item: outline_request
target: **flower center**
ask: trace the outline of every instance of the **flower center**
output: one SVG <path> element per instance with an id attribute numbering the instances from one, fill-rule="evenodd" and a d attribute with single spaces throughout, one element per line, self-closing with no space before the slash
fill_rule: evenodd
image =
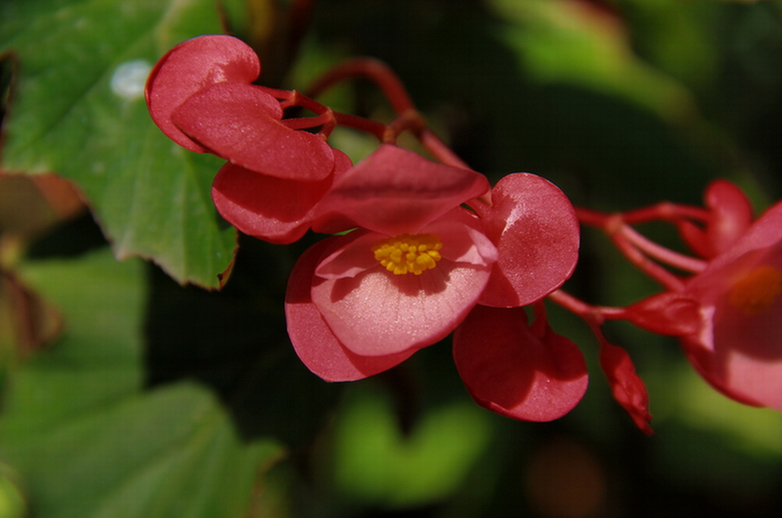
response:
<path id="1" fill-rule="evenodd" d="M 377 241 L 372 245 L 371 249 L 374 254 L 375 259 L 389 271 L 397 275 L 412 273 L 419 276 L 425 270 L 436 268 L 436 263 L 442 258 L 439 251 L 442 247 L 441 239 L 435 234 L 421 234 L 411 235 L 406 233 L 395 237 Z"/>
<path id="2" fill-rule="evenodd" d="M 782 292 L 782 271 L 768 265 L 764 265 L 754 269 L 734 284 L 729 293 L 729 300 L 732 305 L 741 309 L 748 315 L 753 316 L 761 313 L 768 309 Z"/>

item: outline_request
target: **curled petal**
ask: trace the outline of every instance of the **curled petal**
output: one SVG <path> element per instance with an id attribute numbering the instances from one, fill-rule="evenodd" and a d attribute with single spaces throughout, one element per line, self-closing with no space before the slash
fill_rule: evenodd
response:
<path id="1" fill-rule="evenodd" d="M 453 342 L 453 353 L 457 368 L 469 392 L 478 404 L 494 412 L 511 418 L 530 421 L 549 421 L 565 415 L 577 405 L 586 391 L 588 378 L 585 360 L 578 348 L 570 340 L 556 334 L 546 325 L 542 336 L 535 335 L 527 325 L 527 318 L 524 308 L 494 308 L 478 305 L 455 331 Z"/>
<path id="2" fill-rule="evenodd" d="M 355 227 L 361 227 L 388 235 L 396 235 L 406 232 L 413 233 L 462 203 L 482 195 L 490 189 L 485 177 L 473 171 L 436 163 L 428 160 L 417 154 L 394 145 L 384 144 L 344 175 L 319 207 L 317 219 L 312 228 L 319 232 L 332 233 Z"/>
<path id="3" fill-rule="evenodd" d="M 397 365 L 413 354 L 414 350 L 383 356 L 364 357 L 355 354 L 344 347 L 326 324 L 318 309 L 312 301 L 310 293 L 314 271 L 323 253 L 336 238 L 330 238 L 315 245 L 306 251 L 299 259 L 291 274 L 286 294 L 285 309 L 289 337 L 297 354 L 303 363 L 315 374 L 327 381 L 351 381 L 361 379 L 379 373 Z"/>
<path id="4" fill-rule="evenodd" d="M 577 262 L 579 243 L 579 224 L 572 206 L 566 196 L 555 185 L 540 177 L 525 172 L 506 176 L 500 180 L 492 191 L 492 207 L 476 204 L 475 208 L 483 220 L 487 235 L 497 246 L 499 256 L 493 270 L 491 278 L 480 303 L 495 307 L 514 307 L 526 305 L 538 300 L 559 287 L 571 276 Z"/>
<path id="5" fill-rule="evenodd" d="M 690 285 L 692 287 L 702 284 L 712 284 L 708 279 L 713 273 L 721 270 L 741 257 L 750 252 L 766 253 L 766 251 L 782 242 L 782 202 L 779 202 L 767 211 L 758 219 L 752 225 L 734 245 L 714 259 L 704 271 L 694 278 Z"/>
<path id="6" fill-rule="evenodd" d="M 712 255 L 716 255 L 726 250 L 745 234 L 753 219 L 753 212 L 752 207 L 746 195 L 734 184 L 725 180 L 717 180 L 707 187 L 705 198 L 706 204 L 712 211 L 711 219 L 706 230 L 708 240 L 711 246 Z"/>
<path id="7" fill-rule="evenodd" d="M 260 62 L 254 51 L 239 39 L 224 35 L 207 35 L 188 40 L 177 45 L 161 58 L 152 71 L 147 82 L 145 92 L 146 100 L 151 117 L 164 133 L 181 146 L 196 152 L 205 152 L 209 151 L 185 135 L 171 122 L 171 113 L 190 96 L 209 85 L 221 82 L 234 82 L 248 84 L 254 81 L 260 73 Z"/>
<path id="8" fill-rule="evenodd" d="M 597 335 L 601 343 L 600 356 L 600 362 L 610 386 L 615 400 L 625 409 L 639 429 L 650 436 L 653 432 L 649 424 L 652 418 L 648 410 L 649 406 L 648 394 L 645 385 L 636 372 L 633 362 L 625 349 L 610 344 L 599 331 Z"/>
<path id="9" fill-rule="evenodd" d="M 710 259 L 729 249 L 731 245 L 740 239 L 751 225 L 753 218 L 753 211 L 750 201 L 740 188 L 728 180 L 718 179 L 707 186 L 704 197 L 705 205 L 711 210 L 704 229 L 686 219 L 678 222 L 679 231 L 683 239 L 694 252 L 703 258 Z"/>
<path id="10" fill-rule="evenodd" d="M 172 120 L 179 129 L 211 152 L 245 168 L 271 176 L 295 180 L 313 181 L 325 179 L 334 169 L 334 156 L 332 150 L 321 136 L 309 132 L 290 129 L 279 121 L 279 103 L 275 98 L 258 87 L 239 83 L 220 83 L 204 88 L 191 96 L 172 112 Z"/>

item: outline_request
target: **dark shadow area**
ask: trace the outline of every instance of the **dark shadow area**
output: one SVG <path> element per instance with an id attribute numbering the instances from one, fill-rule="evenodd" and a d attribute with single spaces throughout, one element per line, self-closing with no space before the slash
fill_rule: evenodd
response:
<path id="1" fill-rule="evenodd" d="M 291 445 L 305 443 L 322 424 L 322 420 L 335 401 L 339 387 L 324 382 L 309 372 L 296 355 L 287 337 L 282 302 L 289 271 L 302 245 L 293 245 L 298 251 L 245 238 L 232 275 L 226 287 L 221 292 L 209 292 L 193 286 L 181 287 L 157 268 L 150 267 L 151 289 L 146 319 L 147 350 L 146 355 L 147 381 L 149 387 L 185 379 L 196 380 L 210 387 L 229 409 L 238 429 L 247 440 L 271 435 Z"/>

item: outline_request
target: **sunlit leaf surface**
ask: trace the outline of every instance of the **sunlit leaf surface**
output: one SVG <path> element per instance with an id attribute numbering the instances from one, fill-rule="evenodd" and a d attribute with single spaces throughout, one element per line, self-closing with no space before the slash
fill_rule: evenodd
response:
<path id="1" fill-rule="evenodd" d="M 214 157 L 186 152 L 171 142 L 152 123 L 145 106 L 143 89 L 147 74 L 156 61 L 173 45 L 197 34 L 222 32 L 212 0 L 143 0 L 128 2 L 120 0 L 42 1 L 7 0 L 0 4 L 0 51 L 17 64 L 2 151 L 2 168 L 25 173 L 54 172 L 74 181 L 86 194 L 118 257 L 138 255 L 153 259 L 180 282 L 191 282 L 212 288 L 218 285 L 217 275 L 228 268 L 235 246 L 235 232 L 217 218 L 209 193 L 210 182 L 222 162 Z"/>
<path id="2" fill-rule="evenodd" d="M 118 263 L 108 253 L 100 252 L 83 259 L 45 262 L 24 268 L 24 277 L 63 310 L 69 327 L 64 338 L 49 351 L 40 354 L 17 372 L 5 408 L 0 445 L 0 455 L 18 470 L 32 506 L 46 518 L 85 517 L 237 517 L 248 509 L 256 477 L 280 455 L 279 447 L 270 441 L 241 442 L 227 414 L 206 389 L 189 383 L 166 385 L 150 391 L 143 391 L 141 323 L 144 294 L 141 264 L 134 261 Z"/>

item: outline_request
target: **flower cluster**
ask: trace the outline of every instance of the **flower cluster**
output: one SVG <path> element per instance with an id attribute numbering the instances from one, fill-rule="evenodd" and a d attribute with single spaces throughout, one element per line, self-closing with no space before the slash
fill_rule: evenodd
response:
<path id="1" fill-rule="evenodd" d="M 750 202 L 737 186 L 720 179 L 708 186 L 705 197 L 707 212 L 697 216 L 698 226 L 691 217 L 680 215 L 675 221 L 686 243 L 704 261 L 693 265 L 693 275 L 680 283 L 670 283 L 668 292 L 680 298 L 682 306 L 669 324 L 668 334 L 680 335 L 685 353 L 698 372 L 715 388 L 726 395 L 745 404 L 770 407 L 782 411 L 782 329 L 779 321 L 782 305 L 782 204 L 778 202 L 754 222 Z M 652 316 L 666 310 L 660 307 Z"/>
<path id="2" fill-rule="evenodd" d="M 217 174 L 213 186 L 213 199 L 220 213 L 241 231 L 273 243 L 291 243 L 302 237 L 309 227 L 310 210 L 329 190 L 336 176 L 353 165 L 345 155 L 329 146 L 322 134 L 309 132 L 303 129 L 322 125 L 330 120 L 329 109 L 317 106 L 319 118 L 283 120 L 284 107 L 296 105 L 295 93 L 278 91 L 251 84 L 259 76 L 261 67 L 258 57 L 248 45 L 230 36 L 214 35 L 195 38 L 179 44 L 162 57 L 150 74 L 146 88 L 146 100 L 152 119 L 169 138 L 191 151 L 212 153 L 229 161 Z M 275 95 L 281 95 L 286 98 L 282 103 Z"/>
<path id="3" fill-rule="evenodd" d="M 705 380 L 724 395 L 747 405 L 768 407 L 782 411 L 782 329 L 779 319 L 782 302 L 782 202 L 776 204 L 755 220 L 749 200 L 737 186 L 725 180 L 717 180 L 706 187 L 705 208 L 665 203 L 616 215 L 609 215 L 578 208 L 579 218 L 584 223 L 602 228 L 628 260 L 663 286 L 666 290 L 625 308 L 612 308 L 589 306 L 563 293 L 555 293 L 552 297 L 589 321 L 599 338 L 604 342 L 598 326 L 606 319 L 623 319 L 654 333 L 678 337 L 688 359 Z M 651 221 L 664 221 L 673 224 L 693 255 L 683 255 L 652 242 L 634 230 L 633 225 Z M 624 405 L 641 426 L 648 403 L 645 390 L 633 370 L 628 378 L 628 398 Z M 667 267 L 686 274 L 672 273 Z"/>
<path id="4" fill-rule="evenodd" d="M 251 48 L 230 36 L 202 36 L 177 45 L 160 60 L 149 77 L 145 94 L 152 119 L 168 137 L 191 151 L 212 153 L 227 160 L 213 181 L 212 196 L 218 212 L 241 231 L 272 243 L 292 243 L 311 230 L 328 236 L 302 254 L 291 273 L 285 301 L 288 335 L 299 357 L 311 371 L 327 381 L 352 381 L 382 372 L 453 333 L 453 361 L 475 402 L 506 417 L 545 422 L 566 414 L 580 401 L 588 385 L 585 359 L 573 342 L 551 330 L 543 301 L 547 297 L 586 319 L 601 345 L 600 361 L 615 397 L 642 430 L 650 433 L 647 392 L 625 350 L 607 342 L 600 328 L 606 319 L 625 319 L 656 333 L 679 336 L 687 354 L 699 372 L 719 390 L 740 401 L 782 409 L 779 386 L 782 359 L 776 315 L 782 287 L 782 206 L 777 206 L 753 223 L 748 201 L 731 183 L 717 182 L 707 190 L 707 209 L 667 204 L 614 216 L 574 207 L 556 186 L 535 174 L 511 173 L 491 188 L 486 177 L 468 168 L 429 130 L 393 74 L 376 61 L 357 60 L 336 68 L 315 85 L 311 95 L 256 85 L 261 63 Z M 631 262 L 663 284 L 666 291 L 623 309 L 589 305 L 559 289 L 574 271 L 579 249 L 579 224 L 600 226 Z M 371 78 L 385 94 L 398 117 L 386 125 L 334 111 L 312 99 L 335 82 L 359 76 Z M 338 124 L 365 131 L 379 138 L 378 148 L 356 164 L 328 144 L 330 133 Z M 673 222 L 698 258 L 682 256 L 648 241 L 631 226 L 654 218 Z M 434 160 L 396 145 L 396 137 L 405 130 L 415 135 Z M 653 259 L 695 274 L 686 279 L 672 274 Z M 314 117 L 286 117 L 293 107 L 310 111 Z"/>

